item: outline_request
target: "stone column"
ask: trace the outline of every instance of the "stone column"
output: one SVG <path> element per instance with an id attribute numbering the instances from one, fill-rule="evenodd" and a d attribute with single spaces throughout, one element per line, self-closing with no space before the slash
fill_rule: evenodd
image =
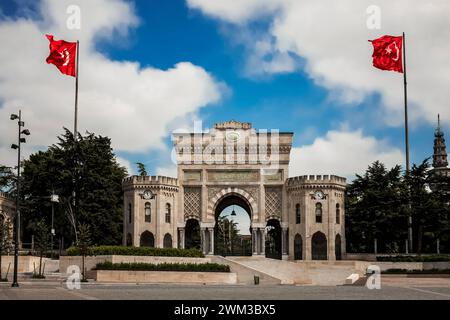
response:
<path id="1" fill-rule="evenodd" d="M 200 230 L 201 244 L 202 253 L 205 254 L 206 254 L 205 249 L 206 248 L 205 244 L 206 240 L 205 233 L 205 228 L 201 228 Z"/>
<path id="2" fill-rule="evenodd" d="M 287 227 L 283 227 L 282 230 L 282 258 L 283 260 L 287 260 L 288 256 L 288 229 Z"/>
<path id="3" fill-rule="evenodd" d="M 179 247 L 180 249 L 184 249 L 185 247 L 185 229 L 183 228 L 179 228 Z"/>
<path id="4" fill-rule="evenodd" d="M 252 228 L 252 239 L 253 255 L 257 255 L 258 253 L 258 243 L 257 230 L 256 228 Z"/>
<path id="5" fill-rule="evenodd" d="M 210 254 L 213 255 L 214 255 L 214 229 L 209 229 L 210 235 Z"/>
<path id="6" fill-rule="evenodd" d="M 259 231 L 260 229 L 261 241 L 261 249 L 260 254 L 264 256 L 265 256 L 265 228 L 260 228 Z"/>

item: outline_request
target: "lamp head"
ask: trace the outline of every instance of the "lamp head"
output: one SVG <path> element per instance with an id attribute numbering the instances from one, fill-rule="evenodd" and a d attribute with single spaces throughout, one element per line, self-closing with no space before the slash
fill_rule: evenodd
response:
<path id="1" fill-rule="evenodd" d="M 30 135 L 30 131 L 27 129 L 26 129 L 21 132 L 21 133 L 28 136 Z"/>
<path id="2" fill-rule="evenodd" d="M 10 119 L 11 120 L 15 120 L 20 118 L 15 114 L 11 114 Z"/>
<path id="3" fill-rule="evenodd" d="M 18 145 L 14 144 L 12 144 L 11 147 L 13 149 L 18 149 Z"/>
<path id="4" fill-rule="evenodd" d="M 26 143 L 26 138 L 20 138 L 20 142 L 22 143 Z"/>

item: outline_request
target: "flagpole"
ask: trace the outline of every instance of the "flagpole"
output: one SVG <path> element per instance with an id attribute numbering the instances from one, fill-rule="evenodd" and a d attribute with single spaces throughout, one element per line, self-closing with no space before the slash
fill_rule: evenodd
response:
<path id="1" fill-rule="evenodd" d="M 405 143 L 406 165 L 406 176 L 409 176 L 410 172 L 409 146 L 409 140 L 408 119 L 408 115 L 407 92 L 407 76 L 406 71 L 407 73 L 406 66 L 406 49 L 405 34 L 404 31 L 402 35 L 403 41 L 403 65 L 404 87 L 404 102 L 405 124 Z M 408 210 L 408 249 L 409 253 L 412 253 L 413 246 L 412 224 L 411 208 L 411 204 L 409 201 Z"/>
<path id="2" fill-rule="evenodd" d="M 75 164 L 73 182 L 74 187 L 73 192 L 73 208 L 74 216 L 76 217 L 77 210 L 76 193 L 76 188 L 77 180 L 76 182 L 77 172 L 77 163 L 76 158 L 77 160 L 76 154 L 77 150 L 78 130 L 78 90 L 79 68 L 79 42 L 77 39 L 76 56 L 76 69 L 75 92 L 75 98 L 74 121 L 74 166 Z M 76 228 L 74 225 L 75 230 L 76 232 Z M 76 239 L 76 234 L 75 237 Z"/>
<path id="3" fill-rule="evenodd" d="M 78 88 L 79 68 L 79 42 L 77 39 L 76 62 L 76 72 L 75 91 L 75 102 L 74 121 L 74 141 L 78 140 L 77 139 L 78 131 L 77 127 L 78 123 Z"/>

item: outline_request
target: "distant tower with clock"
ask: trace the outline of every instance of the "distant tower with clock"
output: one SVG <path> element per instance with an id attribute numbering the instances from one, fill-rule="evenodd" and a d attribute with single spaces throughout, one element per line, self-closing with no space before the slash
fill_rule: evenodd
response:
<path id="1" fill-rule="evenodd" d="M 123 245 L 165 248 L 184 248 L 197 247 L 206 255 L 220 254 L 218 248 L 219 216 L 232 206 L 238 206 L 248 214 L 250 243 L 248 251 L 253 256 L 295 260 L 341 260 L 345 255 L 345 200 L 346 179 L 333 175 L 314 175 L 289 177 L 290 152 L 292 147 L 293 133 L 253 129 L 249 122 L 229 121 L 217 124 L 210 130 L 200 133 L 174 133 L 173 138 L 177 164 L 177 178 L 154 176 L 130 176 L 123 181 L 124 201 Z"/>

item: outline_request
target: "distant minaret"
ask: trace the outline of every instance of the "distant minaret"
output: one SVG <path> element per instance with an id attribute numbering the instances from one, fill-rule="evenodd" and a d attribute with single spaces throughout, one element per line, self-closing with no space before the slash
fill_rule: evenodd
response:
<path id="1" fill-rule="evenodd" d="M 444 134 L 441 130 L 440 123 L 440 117 L 438 114 L 438 126 L 436 129 L 435 133 L 434 146 L 433 163 L 433 167 L 434 169 L 445 168 L 448 166 L 446 147 L 444 136 Z"/>

